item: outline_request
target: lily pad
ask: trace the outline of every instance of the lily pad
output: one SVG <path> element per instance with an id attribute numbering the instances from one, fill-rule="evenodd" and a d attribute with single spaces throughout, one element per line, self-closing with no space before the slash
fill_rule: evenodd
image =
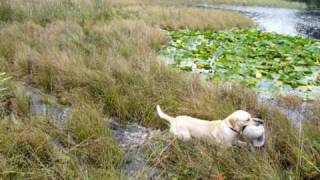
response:
<path id="1" fill-rule="evenodd" d="M 208 79 L 237 80 L 257 89 L 261 88 L 261 82 L 272 82 L 273 86 L 280 86 L 277 88 L 271 88 L 273 93 L 285 93 L 299 90 L 299 94 L 310 99 L 313 95 L 317 96 L 319 88 L 312 88 L 312 90 L 306 90 L 302 87 L 320 87 L 320 47 L 318 41 L 301 37 L 296 37 L 265 32 L 253 29 L 238 29 L 227 31 L 216 31 L 212 30 L 200 31 L 183 30 L 179 31 L 167 31 L 168 35 L 172 40 L 162 48 L 161 54 L 167 58 L 171 58 L 171 62 L 182 70 L 187 71 L 201 72 L 198 70 L 209 70 L 214 73 L 205 73 Z"/>

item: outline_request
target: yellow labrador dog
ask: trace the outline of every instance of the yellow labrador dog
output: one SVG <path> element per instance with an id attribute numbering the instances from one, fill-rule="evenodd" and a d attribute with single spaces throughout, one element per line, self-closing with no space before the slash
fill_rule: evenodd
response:
<path id="1" fill-rule="evenodd" d="M 212 141 L 216 143 L 222 144 L 228 147 L 233 145 L 242 146 L 246 146 L 247 143 L 239 140 L 240 135 L 244 131 L 247 126 L 260 126 L 264 122 L 260 119 L 256 118 L 252 118 L 248 112 L 241 110 L 236 111 L 223 120 L 208 121 L 195 118 L 188 116 L 182 116 L 172 117 L 164 113 L 158 104 L 156 108 L 159 116 L 163 119 L 167 120 L 170 124 L 170 132 L 176 136 L 180 139 L 184 140 L 188 140 L 192 137 L 207 140 Z"/>

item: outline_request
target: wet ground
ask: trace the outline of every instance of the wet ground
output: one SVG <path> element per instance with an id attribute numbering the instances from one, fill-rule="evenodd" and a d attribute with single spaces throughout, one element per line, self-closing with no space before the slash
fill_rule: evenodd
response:
<path id="1" fill-rule="evenodd" d="M 113 137 L 118 143 L 120 149 L 125 152 L 125 165 L 123 170 L 126 177 L 126 179 L 157 179 L 160 173 L 156 168 L 151 167 L 147 165 L 147 159 L 144 154 L 142 149 L 143 145 L 147 140 L 151 139 L 152 134 L 158 132 L 158 131 L 143 127 L 135 123 L 120 124 L 113 118 L 106 117 L 105 120 L 111 128 Z M 56 124 L 62 126 L 66 126 L 67 119 L 71 108 L 67 106 L 62 105 L 58 103 L 56 97 L 48 95 L 37 89 L 26 85 L 25 89 L 27 93 L 30 98 L 30 111 L 32 115 L 37 116 L 45 117 L 51 119 Z"/>
<path id="2" fill-rule="evenodd" d="M 119 146 L 126 154 L 125 160 L 126 159 L 124 171 L 125 174 L 128 179 L 155 179 L 159 176 L 160 172 L 157 168 L 152 167 L 147 164 L 147 159 L 142 149 L 144 144 L 151 139 L 153 134 L 159 132 L 139 125 L 135 123 L 121 124 L 117 123 L 117 121 L 112 118 L 107 118 L 106 120 L 111 126 L 113 136 L 116 140 Z"/>
<path id="3" fill-rule="evenodd" d="M 56 98 L 52 96 L 47 95 L 43 93 L 39 90 L 35 88 L 28 86 L 26 87 L 25 87 L 28 94 L 29 94 L 30 100 L 30 111 L 32 115 L 37 116 L 47 117 L 48 118 L 54 120 L 55 123 L 62 124 L 66 124 L 68 113 L 70 109 L 68 106 L 65 106 L 58 104 Z"/>
<path id="4" fill-rule="evenodd" d="M 274 32 L 282 34 L 293 35 L 298 35 L 307 37 L 311 38 L 320 39 L 320 11 L 314 10 L 303 10 L 280 8 L 248 6 L 221 5 L 203 4 L 199 4 L 198 7 L 221 9 L 236 11 L 241 12 L 247 15 L 253 19 L 257 27 L 262 30 L 270 32 Z"/>

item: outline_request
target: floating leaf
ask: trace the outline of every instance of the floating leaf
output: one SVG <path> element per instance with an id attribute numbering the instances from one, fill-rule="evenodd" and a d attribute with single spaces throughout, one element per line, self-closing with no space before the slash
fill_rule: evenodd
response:
<path id="1" fill-rule="evenodd" d="M 257 79 L 261 79 L 262 75 L 262 73 L 258 70 L 256 70 L 256 77 Z"/>
<path id="2" fill-rule="evenodd" d="M 185 67 L 180 67 L 181 70 L 186 71 L 192 71 L 192 67 L 190 66 L 183 66 Z"/>
<path id="3" fill-rule="evenodd" d="M 301 86 L 301 88 L 305 89 L 303 90 L 311 91 L 313 88 L 313 86 L 308 85 L 306 86 Z"/>

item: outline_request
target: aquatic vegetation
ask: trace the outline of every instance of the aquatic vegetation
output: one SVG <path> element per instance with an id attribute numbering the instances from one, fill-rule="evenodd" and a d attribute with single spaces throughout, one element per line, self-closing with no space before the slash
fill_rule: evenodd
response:
<path id="1" fill-rule="evenodd" d="M 295 37 L 263 32 L 252 29 L 247 30 L 213 31 L 192 31 L 188 30 L 176 31 L 168 31 L 167 33 L 171 40 L 161 51 L 162 55 L 169 59 L 170 63 L 178 66 L 181 70 L 198 72 L 206 75 L 210 81 L 219 79 L 239 81 L 251 87 L 256 87 L 259 92 L 263 93 L 263 95 L 268 96 L 274 93 L 283 93 L 287 94 L 294 93 L 298 94 L 308 99 L 318 97 L 320 97 L 320 43 L 314 40 L 301 37 Z"/>

